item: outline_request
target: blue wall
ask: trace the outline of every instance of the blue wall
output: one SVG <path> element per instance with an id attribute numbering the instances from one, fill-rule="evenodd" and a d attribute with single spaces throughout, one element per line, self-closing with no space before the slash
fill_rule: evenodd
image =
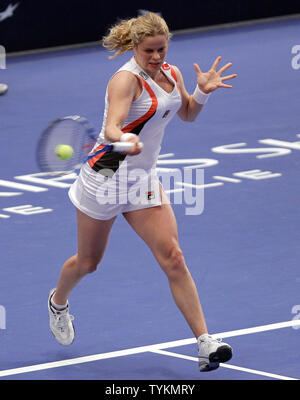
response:
<path id="1" fill-rule="evenodd" d="M 3 45 L 8 53 L 18 51 L 87 42 L 99 40 L 107 31 L 110 26 L 118 19 L 128 18 L 138 15 L 140 9 L 149 10 L 161 13 L 166 20 L 171 30 L 186 29 L 211 25 L 292 14 L 300 12 L 300 0 L 294 0 L 283 1 L 279 0 L 198 0 L 173 1 L 167 0 L 147 0 L 143 1 L 133 0 L 125 2 L 97 0 L 2 0 L 0 4 L 0 45 Z M 17 5 L 12 16 L 3 15 L 9 5 Z"/>

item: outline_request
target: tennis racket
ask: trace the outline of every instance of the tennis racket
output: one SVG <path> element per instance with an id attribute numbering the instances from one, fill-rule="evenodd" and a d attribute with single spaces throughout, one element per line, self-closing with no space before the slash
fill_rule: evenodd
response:
<path id="1" fill-rule="evenodd" d="M 98 151 L 92 152 L 97 139 L 96 133 L 93 127 L 86 118 L 76 115 L 72 115 L 59 118 L 50 123 L 41 136 L 37 145 L 36 154 L 36 161 L 41 171 L 46 172 L 65 173 L 69 173 L 79 168 L 92 157 L 106 151 L 121 152 L 130 150 L 134 145 L 134 143 L 128 142 L 116 142 L 102 146 Z M 57 149 L 62 146 L 71 153 L 66 155 L 66 157 L 60 157 L 57 153 Z"/>

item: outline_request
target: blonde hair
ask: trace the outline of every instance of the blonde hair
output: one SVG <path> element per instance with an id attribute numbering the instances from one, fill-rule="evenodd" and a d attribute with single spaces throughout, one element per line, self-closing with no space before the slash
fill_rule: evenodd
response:
<path id="1" fill-rule="evenodd" d="M 152 37 L 158 35 L 165 35 L 168 41 L 172 36 L 164 19 L 155 13 L 150 12 L 136 18 L 132 18 L 128 20 L 122 20 L 111 28 L 110 29 L 107 36 L 102 39 L 102 45 L 110 51 L 115 51 L 115 55 L 108 57 L 113 58 L 131 50 L 137 45 L 142 42 L 145 37 Z"/>

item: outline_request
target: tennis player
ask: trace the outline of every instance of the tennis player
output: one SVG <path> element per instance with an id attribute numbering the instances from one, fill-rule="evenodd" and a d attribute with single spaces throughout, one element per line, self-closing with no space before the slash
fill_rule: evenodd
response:
<path id="1" fill-rule="evenodd" d="M 154 13 L 148 13 L 139 17 L 123 21 L 112 27 L 103 41 L 103 46 L 114 53 L 114 57 L 125 52 L 133 51 L 132 58 L 113 75 L 108 84 L 106 95 L 103 125 L 95 150 L 104 143 L 119 141 L 129 141 L 135 144 L 131 150 L 120 154 L 110 152 L 102 153 L 89 160 L 81 169 L 79 176 L 70 188 L 69 196 L 76 208 L 78 228 L 78 252 L 64 263 L 56 288 L 50 291 L 48 302 L 50 319 L 50 327 L 58 342 L 64 345 L 70 345 L 74 339 L 73 317 L 69 312 L 68 298 L 72 290 L 86 274 L 94 272 L 103 256 L 115 218 L 121 213 L 130 225 L 149 247 L 161 268 L 167 277 L 172 295 L 198 342 L 199 367 L 200 371 L 209 371 L 218 368 L 220 362 L 226 362 L 233 356 L 231 347 L 209 335 L 195 284 L 186 264 L 178 241 L 177 224 L 169 201 L 162 188 L 154 171 L 165 128 L 176 113 L 183 121 L 194 121 L 199 114 L 211 93 L 218 88 L 232 88 L 223 82 L 233 78 L 236 74 L 221 76 L 231 66 L 231 62 L 217 70 L 221 57 L 217 58 L 208 72 L 203 73 L 198 65 L 194 64 L 197 81 L 195 92 L 191 96 L 186 90 L 181 72 L 177 67 L 168 64 L 166 60 L 168 45 L 171 35 L 164 19 Z M 144 172 L 140 182 L 141 188 L 139 202 L 133 195 L 136 191 L 136 183 L 127 178 L 137 169 Z"/>

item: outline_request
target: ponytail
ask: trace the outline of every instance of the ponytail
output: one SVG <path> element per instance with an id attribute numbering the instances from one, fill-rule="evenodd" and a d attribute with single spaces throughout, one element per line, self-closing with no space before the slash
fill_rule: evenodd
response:
<path id="1" fill-rule="evenodd" d="M 117 24 L 110 28 L 107 36 L 102 39 L 102 45 L 110 51 L 114 52 L 116 53 L 108 58 L 114 58 L 123 53 L 133 50 L 134 46 L 139 44 L 145 37 L 151 37 L 157 35 L 165 35 L 168 41 L 172 36 L 164 19 L 155 13 L 148 12 L 147 14 L 127 20 L 122 20 Z"/>

